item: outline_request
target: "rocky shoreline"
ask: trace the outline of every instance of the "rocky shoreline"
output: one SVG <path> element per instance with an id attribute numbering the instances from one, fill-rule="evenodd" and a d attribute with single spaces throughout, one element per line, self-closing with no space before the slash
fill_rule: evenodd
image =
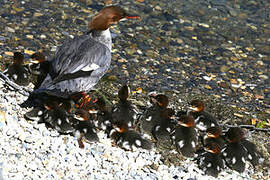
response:
<path id="1" fill-rule="evenodd" d="M 0 104 L 1 110 L 0 135 L 1 147 L 0 151 L 1 157 L 0 161 L 2 172 L 2 179 L 165 179 L 215 179 L 214 177 L 206 176 L 191 159 L 184 158 L 176 152 L 172 151 L 161 150 L 157 147 L 150 151 L 143 150 L 127 151 L 117 147 L 113 147 L 110 138 L 109 140 L 101 130 L 98 134 L 100 142 L 89 144 L 86 143 L 85 149 L 80 149 L 78 145 L 75 137 L 68 135 L 61 135 L 56 131 L 50 128 L 49 129 L 43 124 L 37 124 L 37 122 L 27 121 L 23 116 L 27 109 L 23 109 L 18 105 L 28 98 L 6 88 L 2 81 L 0 81 Z M 218 179 L 267 179 L 268 177 L 264 175 L 261 168 L 258 172 L 254 171 L 250 164 L 248 164 L 245 172 L 240 174 L 227 169 L 220 173 Z"/>

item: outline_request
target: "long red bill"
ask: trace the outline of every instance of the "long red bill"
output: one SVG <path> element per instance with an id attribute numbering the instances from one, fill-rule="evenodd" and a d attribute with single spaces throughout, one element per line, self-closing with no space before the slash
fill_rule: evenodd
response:
<path id="1" fill-rule="evenodd" d="M 140 16 L 131 15 L 129 15 L 125 17 L 127 18 L 125 19 L 140 19 Z"/>

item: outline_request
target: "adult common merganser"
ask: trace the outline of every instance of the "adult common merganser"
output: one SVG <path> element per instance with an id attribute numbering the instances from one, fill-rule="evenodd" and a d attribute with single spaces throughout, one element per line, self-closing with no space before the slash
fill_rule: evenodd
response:
<path id="1" fill-rule="evenodd" d="M 87 92 L 93 88 L 93 87 L 105 73 L 109 68 L 111 60 L 111 56 L 112 42 L 109 27 L 113 24 L 118 22 L 123 19 L 138 18 L 138 16 L 129 16 L 125 11 L 125 10 L 117 6 L 109 6 L 102 9 L 92 20 L 89 25 L 90 29 L 89 33 L 75 38 L 65 43 L 60 47 L 59 47 L 51 61 L 50 71 L 46 78 L 41 85 L 40 88 L 35 91 L 37 93 L 43 92 L 57 96 L 68 96 L 74 93 L 81 92 Z"/>

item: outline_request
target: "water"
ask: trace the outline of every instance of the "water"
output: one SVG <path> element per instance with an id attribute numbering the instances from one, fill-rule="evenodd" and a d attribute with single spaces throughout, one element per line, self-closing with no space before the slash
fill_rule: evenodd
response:
<path id="1" fill-rule="evenodd" d="M 118 34 L 114 38 L 114 51 L 111 71 L 106 75 L 116 75 L 118 79 L 115 84 L 120 84 L 128 78 L 134 87 L 141 87 L 147 91 L 177 91 L 181 93 L 197 93 L 221 97 L 225 102 L 246 108 L 254 113 L 264 112 L 262 118 L 269 119 L 269 113 L 265 113 L 270 106 L 270 101 L 267 95 L 270 91 L 267 87 L 270 82 L 270 64 L 269 49 L 270 23 L 270 1 L 264 1 L 225 0 L 219 1 L 215 0 L 183 1 L 164 0 L 156 1 L 152 0 L 138 1 L 129 0 L 112 2 L 130 10 L 130 14 L 138 14 L 142 17 L 140 21 L 122 22 L 111 28 L 112 33 Z M 0 23 L 3 27 L 7 26 L 12 29 L 9 33 L 2 27 L 0 31 L 0 37 L 2 62 L 1 69 L 6 68 L 11 58 L 4 53 L 17 50 L 22 51 L 26 49 L 34 51 L 41 50 L 49 57 L 53 56 L 52 47 L 58 46 L 71 36 L 76 36 L 87 32 L 87 25 L 93 15 L 105 5 L 98 1 L 40 1 L 29 0 L 12 2 L 4 0 L 0 11 L 1 17 Z M 256 84 L 252 88 L 247 84 Z M 33 35 L 32 39 L 26 35 Z M 40 35 L 46 35 L 45 39 Z M 205 80 L 206 75 L 209 80 Z M 123 59 L 128 61 L 119 61 Z"/>

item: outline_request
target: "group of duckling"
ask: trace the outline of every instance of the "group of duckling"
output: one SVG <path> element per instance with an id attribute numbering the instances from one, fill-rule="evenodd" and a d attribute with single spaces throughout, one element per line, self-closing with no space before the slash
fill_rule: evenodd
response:
<path id="1" fill-rule="evenodd" d="M 238 127 L 233 127 L 223 132 L 222 128 L 214 117 L 209 113 L 205 111 L 205 105 L 203 101 L 198 99 L 190 101 L 190 106 L 187 111 L 178 111 L 176 114 L 171 108 L 167 108 L 169 102 L 167 96 L 161 94 L 156 95 L 150 95 L 152 106 L 147 109 L 143 115 L 140 124 L 143 133 L 146 133 L 152 135 L 156 141 L 166 145 L 171 144 L 175 147 L 178 152 L 187 157 L 194 157 L 197 162 L 199 167 L 207 174 L 216 177 L 226 166 L 241 173 L 245 171 L 246 161 L 248 161 L 254 166 L 259 165 L 260 154 L 257 150 L 256 145 L 246 139 L 244 131 Z"/>
<path id="2" fill-rule="evenodd" d="M 37 52 L 31 55 L 30 59 L 27 60 L 29 61 L 25 61 L 25 58 L 23 53 L 19 52 L 14 52 L 13 58 L 13 62 L 4 72 L 5 75 L 11 80 L 17 84 L 22 86 L 26 86 L 30 84 L 30 80 L 29 76 L 32 75 L 36 77 L 37 79 L 35 82 L 35 86 L 36 88 L 40 86 L 42 82 L 45 78 L 48 72 L 49 66 L 49 61 L 47 61 L 43 53 Z"/>
<path id="3" fill-rule="evenodd" d="M 104 98 L 100 97 L 92 97 L 83 93 L 77 93 L 71 96 L 67 99 L 50 96 L 41 97 L 42 105 L 36 107 L 24 115 L 28 119 L 44 123 L 53 128 L 62 134 L 71 134 L 77 137 L 79 147 L 84 148 L 84 141 L 89 142 L 94 142 L 99 141 L 97 131 L 103 130 L 107 135 L 113 141 L 113 145 L 118 146 L 126 150 L 133 150 L 140 148 L 151 150 L 153 143 L 174 148 L 185 157 L 195 158 L 199 167 L 207 174 L 216 177 L 226 166 L 241 173 L 245 170 L 246 161 L 248 161 L 254 166 L 259 164 L 260 154 L 257 150 L 256 146 L 245 138 L 245 134 L 241 128 L 237 127 L 230 128 L 224 131 L 215 118 L 209 113 L 205 111 L 205 105 L 203 101 L 197 99 L 191 101 L 190 106 L 186 111 L 177 111 L 168 107 L 169 103 L 169 99 L 166 95 L 153 93 L 149 94 L 150 105 L 142 111 L 137 107 L 128 99 L 130 92 L 128 85 L 123 85 L 118 92 L 118 102 L 111 107 L 106 102 Z M 38 77 L 34 87 L 38 87 L 46 76 L 49 63 L 45 60 L 45 56 L 40 53 L 36 53 L 31 56 L 32 59 L 27 66 L 23 65 L 23 54 L 15 51 L 14 56 L 14 62 L 4 73 L 17 84 L 25 86 L 29 83 L 28 73 L 32 73 Z"/>

